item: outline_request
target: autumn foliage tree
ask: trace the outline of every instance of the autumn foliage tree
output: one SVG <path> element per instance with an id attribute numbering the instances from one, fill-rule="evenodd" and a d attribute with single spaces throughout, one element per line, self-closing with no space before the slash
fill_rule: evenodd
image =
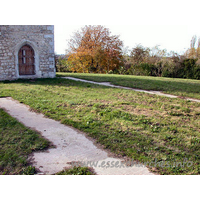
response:
<path id="1" fill-rule="evenodd" d="M 75 32 L 71 39 L 69 40 L 68 45 L 67 54 L 68 58 L 68 62 L 73 72 L 89 73 L 91 72 L 100 73 L 104 73 L 118 69 L 119 67 L 123 65 L 123 57 L 122 53 L 123 43 L 119 38 L 119 36 L 111 35 L 109 29 L 100 25 L 94 26 L 84 26 L 80 31 Z"/>
<path id="2" fill-rule="evenodd" d="M 200 59 L 200 38 L 198 38 L 198 40 L 196 35 L 194 36 L 193 36 L 190 44 L 190 48 L 187 50 L 185 54 L 186 56 L 187 57 L 191 59 Z"/>

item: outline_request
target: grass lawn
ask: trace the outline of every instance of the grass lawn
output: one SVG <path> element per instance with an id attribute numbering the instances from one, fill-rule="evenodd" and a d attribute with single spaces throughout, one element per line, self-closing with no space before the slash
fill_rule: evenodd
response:
<path id="1" fill-rule="evenodd" d="M 177 96 L 188 97 L 199 99 L 200 99 L 200 80 L 182 79 L 165 78 L 161 77 L 154 77 L 140 76 L 120 75 L 98 74 L 91 74 L 61 73 L 57 73 L 57 76 L 60 77 L 65 76 L 78 78 L 99 82 L 110 82 L 115 85 L 117 85 L 134 88 L 148 90 L 152 90 L 161 91 L 165 93 L 177 95 Z"/>
<path id="2" fill-rule="evenodd" d="M 36 171 L 35 168 L 30 165 L 27 161 L 28 155 L 29 155 L 34 151 L 42 150 L 48 148 L 50 143 L 39 135 L 38 133 L 34 131 L 27 128 L 9 115 L 4 111 L 5 110 L 0 109 L 0 174 L 9 174 L 13 175 L 13 174 L 17 175 L 22 174 L 28 175 L 35 174 Z"/>
<path id="3" fill-rule="evenodd" d="M 62 122 L 64 124 L 70 125 L 85 132 L 91 137 L 95 138 L 97 142 L 119 155 L 126 156 L 131 159 L 146 163 L 151 170 L 161 174 L 200 174 L 200 103 L 192 102 L 181 99 L 172 99 L 164 97 L 115 88 L 111 88 L 102 86 L 62 79 L 39 79 L 34 81 L 24 80 L 0 82 L 0 96 L 10 96 L 19 101 L 29 106 L 35 111 L 42 113 L 48 117 Z M 194 91 L 199 82 L 194 81 L 193 89 Z M 157 163 L 156 167 L 151 167 L 150 162 Z M 191 94 L 191 91 L 185 91 L 185 94 Z M 188 165 L 184 164 L 185 161 L 192 163 Z M 166 165 L 162 166 L 163 162 Z"/>

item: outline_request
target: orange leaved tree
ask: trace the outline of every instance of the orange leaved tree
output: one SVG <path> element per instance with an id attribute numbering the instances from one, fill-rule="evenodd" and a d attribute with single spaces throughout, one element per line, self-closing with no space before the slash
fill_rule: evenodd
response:
<path id="1" fill-rule="evenodd" d="M 68 45 L 67 54 L 69 63 L 72 71 L 87 73 L 91 72 L 100 73 L 104 73 L 118 69 L 119 67 L 123 65 L 123 54 L 122 50 L 123 46 L 123 42 L 119 38 L 119 36 L 112 36 L 108 28 L 106 28 L 100 25 L 94 26 L 84 26 L 81 30 L 74 33 L 73 37 L 69 40 Z"/>

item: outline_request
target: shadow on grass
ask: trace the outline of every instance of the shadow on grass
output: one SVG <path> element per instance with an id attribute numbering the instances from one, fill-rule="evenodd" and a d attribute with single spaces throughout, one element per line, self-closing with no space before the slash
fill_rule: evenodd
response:
<path id="1" fill-rule="evenodd" d="M 180 96 L 186 96 L 200 99 L 200 80 L 180 79 L 167 78 L 161 77 L 163 78 L 157 77 L 147 77 L 139 76 L 117 75 L 109 75 L 87 74 L 72 74 L 66 73 L 68 74 L 61 73 L 63 74 L 57 74 L 57 77 L 62 77 L 66 76 L 85 79 L 87 80 L 99 82 L 109 82 L 113 84 L 114 85 L 123 86 L 137 89 L 150 90 L 159 91 L 170 94 L 174 94 Z"/>
<path id="2" fill-rule="evenodd" d="M 1 85 L 1 83 L 6 84 L 20 84 L 36 86 L 46 86 L 44 85 L 53 86 L 71 86 L 87 88 L 108 88 L 110 87 L 98 85 L 90 83 L 87 83 L 76 81 L 66 79 L 56 78 L 47 78 L 45 79 L 30 79 L 32 80 L 26 79 L 20 79 L 13 81 L 4 81 L 0 82 Z"/>
<path id="3" fill-rule="evenodd" d="M 98 82 L 110 82 L 111 84 L 133 88 L 147 90 L 160 91 L 164 93 L 171 94 L 184 97 L 189 97 L 193 98 L 200 99 L 200 81 L 194 80 L 177 79 L 163 78 L 153 77 L 125 76 L 101 75 L 91 74 L 87 75 L 83 74 L 68 74 L 64 75 L 58 75 L 59 77 L 68 76 Z M 31 80 L 21 79 L 14 81 L 4 81 L 1 83 L 8 84 L 12 83 L 19 84 L 41 85 L 63 86 L 71 86 L 87 88 L 109 88 L 106 86 L 98 85 L 76 81 L 58 78 L 50 79 L 35 79 Z"/>

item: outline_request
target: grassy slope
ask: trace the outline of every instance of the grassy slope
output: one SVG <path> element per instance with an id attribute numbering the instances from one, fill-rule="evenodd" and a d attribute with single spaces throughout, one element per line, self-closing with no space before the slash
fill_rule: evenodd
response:
<path id="1" fill-rule="evenodd" d="M 83 74 L 63 73 L 57 73 L 57 76 L 69 76 L 99 82 L 110 82 L 115 85 L 119 85 L 129 87 L 147 90 L 152 90 L 163 91 L 164 93 L 173 94 L 178 96 L 189 97 L 193 98 L 200 99 L 200 80 L 180 79 L 167 78 L 159 77 L 149 77 L 141 76 L 119 75 L 97 74 Z"/>
<path id="2" fill-rule="evenodd" d="M 27 161 L 28 155 L 32 153 L 34 151 L 46 149 L 49 145 L 49 142 L 41 137 L 38 133 L 27 128 L 20 123 L 15 119 L 10 116 L 4 111 L 0 108 L 0 174 L 32 174 L 36 173 L 34 167 L 29 166 L 29 165 Z"/>
<path id="3" fill-rule="evenodd" d="M 116 153 L 141 162 L 154 162 L 165 161 L 173 167 L 162 167 L 150 168 L 155 171 L 161 174 L 200 174 L 200 124 L 199 120 L 200 112 L 199 103 L 191 102 L 180 99 L 173 99 L 147 94 L 107 87 L 61 79 L 48 79 L 40 80 L 33 81 L 20 80 L 13 82 L 8 82 L 0 83 L 0 96 L 10 96 L 30 106 L 36 111 L 44 113 L 48 117 L 58 120 L 65 124 L 71 125 L 85 132 L 107 148 Z M 193 162 L 193 165 L 189 167 L 174 166 L 174 162 L 182 162 L 186 159 Z"/>

